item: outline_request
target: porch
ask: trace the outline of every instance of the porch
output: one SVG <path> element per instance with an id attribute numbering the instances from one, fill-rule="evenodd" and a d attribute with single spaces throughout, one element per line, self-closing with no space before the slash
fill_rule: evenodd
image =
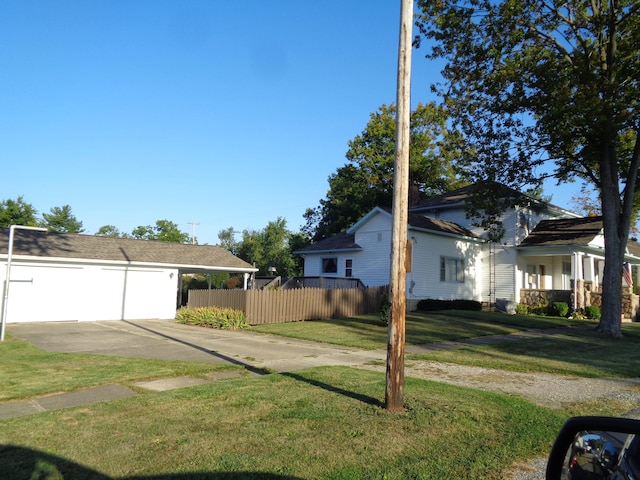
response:
<path id="1" fill-rule="evenodd" d="M 570 309 L 577 310 L 581 310 L 588 306 L 596 306 L 601 307 L 602 303 L 602 297 L 601 286 L 597 285 L 590 281 L 578 280 L 575 289 L 573 279 L 571 282 L 572 286 L 571 290 L 550 290 L 533 288 L 525 289 L 520 289 L 520 303 L 532 307 L 543 305 L 549 305 L 555 302 L 564 302 L 568 304 Z M 638 321 L 638 311 L 640 307 L 640 296 L 633 293 L 633 287 L 622 286 L 622 322 Z"/>

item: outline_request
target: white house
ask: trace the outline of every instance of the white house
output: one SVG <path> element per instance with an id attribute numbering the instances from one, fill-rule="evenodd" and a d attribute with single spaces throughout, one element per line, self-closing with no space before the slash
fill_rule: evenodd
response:
<path id="1" fill-rule="evenodd" d="M 0 229 L 0 274 L 4 273 L 3 282 L 3 313 L 6 305 L 6 323 L 51 321 L 129 320 L 158 318 L 163 319 L 175 318 L 178 294 L 182 274 L 228 272 L 245 274 L 245 279 L 257 269 L 223 249 L 215 246 L 187 245 L 177 243 L 46 232 L 16 228 L 14 232 L 10 269 L 7 268 L 9 247 L 9 229 Z"/>
<path id="2" fill-rule="evenodd" d="M 489 242 L 485 232 L 466 216 L 466 202 L 473 193 L 473 187 L 465 187 L 421 202 L 410 210 L 408 236 L 411 253 L 409 270 L 407 274 L 407 303 L 411 308 L 421 299 L 467 299 L 493 305 L 500 299 L 515 303 L 539 304 L 554 301 L 567 301 L 574 309 L 597 303 L 604 265 L 604 242 L 601 217 L 581 217 L 574 213 L 510 190 L 508 194 L 519 196 L 521 206 L 506 209 L 501 219 L 505 233 L 500 242 Z M 358 278 L 367 286 L 389 284 L 391 237 L 391 214 L 380 208 L 375 208 L 345 232 L 298 251 L 304 258 L 305 276 L 346 277 Z M 640 256 L 628 253 L 625 260 L 631 265 L 640 265 Z M 636 316 L 634 307 L 628 316 Z"/>

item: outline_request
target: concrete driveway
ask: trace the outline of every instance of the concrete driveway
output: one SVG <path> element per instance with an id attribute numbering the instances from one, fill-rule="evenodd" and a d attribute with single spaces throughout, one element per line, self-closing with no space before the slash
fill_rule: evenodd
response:
<path id="1" fill-rule="evenodd" d="M 241 365 L 251 368 L 266 368 L 277 372 L 292 371 L 317 366 L 334 366 L 338 365 L 355 366 L 375 360 L 386 361 L 386 350 L 368 351 L 345 347 L 291 339 L 243 331 L 227 331 L 182 325 L 170 320 L 141 320 L 137 321 L 62 322 L 49 322 L 7 325 L 7 332 L 47 351 L 55 352 L 86 353 L 105 355 L 191 361 Z"/>

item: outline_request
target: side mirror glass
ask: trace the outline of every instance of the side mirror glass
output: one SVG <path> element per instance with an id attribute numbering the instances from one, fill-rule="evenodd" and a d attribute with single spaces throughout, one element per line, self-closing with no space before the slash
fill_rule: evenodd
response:
<path id="1" fill-rule="evenodd" d="M 567 421 L 561 430 L 552 449 L 547 467 L 547 480 L 624 480 L 640 479 L 640 421 L 620 418 L 596 417 L 575 417 Z"/>

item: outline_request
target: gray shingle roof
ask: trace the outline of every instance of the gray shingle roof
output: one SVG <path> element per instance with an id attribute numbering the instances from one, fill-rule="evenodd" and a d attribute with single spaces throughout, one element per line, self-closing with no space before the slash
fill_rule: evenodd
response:
<path id="1" fill-rule="evenodd" d="M 191 245 L 169 242 L 115 238 L 77 234 L 66 234 L 16 229 L 14 233 L 13 255 L 94 260 L 149 263 L 155 264 L 208 267 L 229 269 L 229 271 L 244 271 L 248 269 L 255 270 L 251 265 L 218 246 L 198 245 Z M 0 229 L 0 254 L 6 255 L 8 247 L 9 229 Z"/>
<path id="2" fill-rule="evenodd" d="M 355 234 L 350 234 L 343 232 L 322 240 L 315 244 L 305 247 L 295 252 L 297 254 L 342 250 L 353 250 L 362 249 L 359 245 L 355 243 Z"/>
<path id="3" fill-rule="evenodd" d="M 408 221 L 409 219 L 409 225 L 415 228 L 429 230 L 437 232 L 446 233 L 480 239 L 480 237 L 471 231 L 453 222 L 443 220 L 416 214 L 409 214 Z"/>
<path id="4" fill-rule="evenodd" d="M 582 218 L 559 219 L 545 220 L 540 222 L 523 241 L 520 246 L 526 247 L 537 246 L 583 245 L 589 244 L 601 231 L 603 227 L 602 217 L 584 217 Z"/>

